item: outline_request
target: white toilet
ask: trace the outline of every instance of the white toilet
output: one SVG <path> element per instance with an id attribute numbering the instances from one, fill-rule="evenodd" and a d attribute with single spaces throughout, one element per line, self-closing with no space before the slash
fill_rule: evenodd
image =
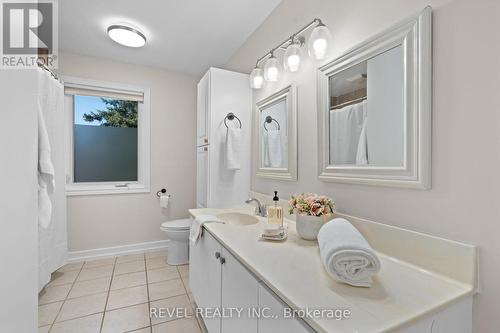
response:
<path id="1" fill-rule="evenodd" d="M 189 241 L 188 241 L 192 219 L 187 218 L 185 219 L 180 219 L 169 221 L 162 223 L 160 229 L 165 232 L 169 241 L 167 259 L 167 263 L 170 265 L 181 265 L 189 263 Z"/>

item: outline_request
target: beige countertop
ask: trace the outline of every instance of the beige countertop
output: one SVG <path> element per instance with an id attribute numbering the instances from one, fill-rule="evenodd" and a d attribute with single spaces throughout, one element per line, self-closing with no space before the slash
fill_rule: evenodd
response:
<path id="1" fill-rule="evenodd" d="M 278 295 L 293 309 L 350 309 L 351 315 L 350 319 L 338 320 L 323 318 L 303 318 L 309 325 L 319 332 L 390 332 L 409 325 L 426 314 L 435 312 L 466 296 L 471 295 L 475 288 L 470 284 L 399 259 L 387 252 L 383 253 L 377 251 L 383 268 L 374 278 L 374 282 L 372 288 L 358 288 L 335 282 L 326 272 L 320 260 L 318 245 L 316 241 L 307 241 L 300 238 L 296 233 L 294 221 L 287 220 L 289 227 L 289 236 L 285 242 L 273 242 L 260 240 L 263 219 L 259 218 L 261 223 L 246 226 L 230 224 L 209 223 L 204 226 L 214 237 L 257 277 Z M 188 212 L 194 217 L 200 214 L 216 215 L 226 212 L 239 212 L 253 215 L 253 208 L 242 206 L 229 209 L 193 209 Z M 447 243 L 439 243 L 440 249 L 446 247 Z M 414 241 L 413 246 L 418 246 Z"/>

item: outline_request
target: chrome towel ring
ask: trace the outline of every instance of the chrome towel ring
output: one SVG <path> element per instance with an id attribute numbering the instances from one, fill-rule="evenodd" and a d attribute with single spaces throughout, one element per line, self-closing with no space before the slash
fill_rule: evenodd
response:
<path id="1" fill-rule="evenodd" d="M 242 124 L 240 120 L 234 113 L 230 112 L 231 113 L 228 113 L 224 119 L 224 123 L 227 129 L 228 128 L 229 128 L 226 122 L 226 120 L 228 120 L 232 121 L 236 118 L 237 119 L 239 124 L 239 128 L 243 127 L 242 126 Z"/>
<path id="2" fill-rule="evenodd" d="M 274 121 L 277 125 L 277 130 L 280 130 L 280 125 L 278 121 L 270 116 L 266 116 L 265 120 L 263 124 L 265 130 L 268 131 L 267 126 L 266 128 L 266 123 L 269 124 L 273 122 Z"/>

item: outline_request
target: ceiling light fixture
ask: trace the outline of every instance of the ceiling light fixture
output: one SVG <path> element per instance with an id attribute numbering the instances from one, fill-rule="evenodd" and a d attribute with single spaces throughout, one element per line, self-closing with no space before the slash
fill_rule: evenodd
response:
<path id="1" fill-rule="evenodd" d="M 305 37 L 300 35 L 309 29 L 314 26 L 314 28 L 308 40 L 308 45 L 309 55 L 318 60 L 324 59 L 328 53 L 331 42 L 331 35 L 328 29 L 318 17 L 310 22 L 279 45 L 274 48 L 256 61 L 256 65 L 250 75 L 250 86 L 254 89 L 259 89 L 263 87 L 264 82 L 262 79 L 262 69 L 258 66 L 262 61 L 266 60 L 264 65 L 263 76 L 266 81 L 273 82 L 278 81 L 280 74 L 280 63 L 273 53 L 277 50 L 285 50 L 283 67 L 290 72 L 295 72 L 299 70 L 302 60 L 302 52 L 301 48 L 305 43 Z"/>
<path id="2" fill-rule="evenodd" d="M 120 24 L 116 24 L 108 27 L 107 32 L 108 36 L 114 41 L 122 45 L 129 47 L 135 47 L 133 48 L 141 47 L 145 45 L 147 40 L 145 36 L 142 32 L 135 28 L 133 28 L 127 25 Z"/>

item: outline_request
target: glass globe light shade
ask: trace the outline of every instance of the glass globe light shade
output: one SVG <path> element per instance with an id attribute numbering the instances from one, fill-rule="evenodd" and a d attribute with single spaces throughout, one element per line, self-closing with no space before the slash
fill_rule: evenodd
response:
<path id="1" fill-rule="evenodd" d="M 280 73 L 280 65 L 278 59 L 273 55 L 271 55 L 271 56 L 266 62 L 264 66 L 264 76 L 265 80 L 271 82 L 275 82 L 278 80 Z"/>
<path id="2" fill-rule="evenodd" d="M 259 89 L 263 87 L 264 81 L 263 72 L 261 68 L 255 67 L 250 74 L 250 79 L 249 77 L 250 83 L 250 87 L 254 89 Z"/>
<path id="3" fill-rule="evenodd" d="M 299 70 L 301 62 L 301 51 L 300 44 L 295 42 L 294 42 L 288 46 L 285 52 L 284 57 L 284 68 L 290 72 L 295 72 Z"/>
<path id="4" fill-rule="evenodd" d="M 314 28 L 309 38 L 308 45 L 308 49 L 309 55 L 313 57 L 318 60 L 324 59 L 328 51 L 328 47 L 330 46 L 332 37 L 327 27 L 321 23 Z"/>

